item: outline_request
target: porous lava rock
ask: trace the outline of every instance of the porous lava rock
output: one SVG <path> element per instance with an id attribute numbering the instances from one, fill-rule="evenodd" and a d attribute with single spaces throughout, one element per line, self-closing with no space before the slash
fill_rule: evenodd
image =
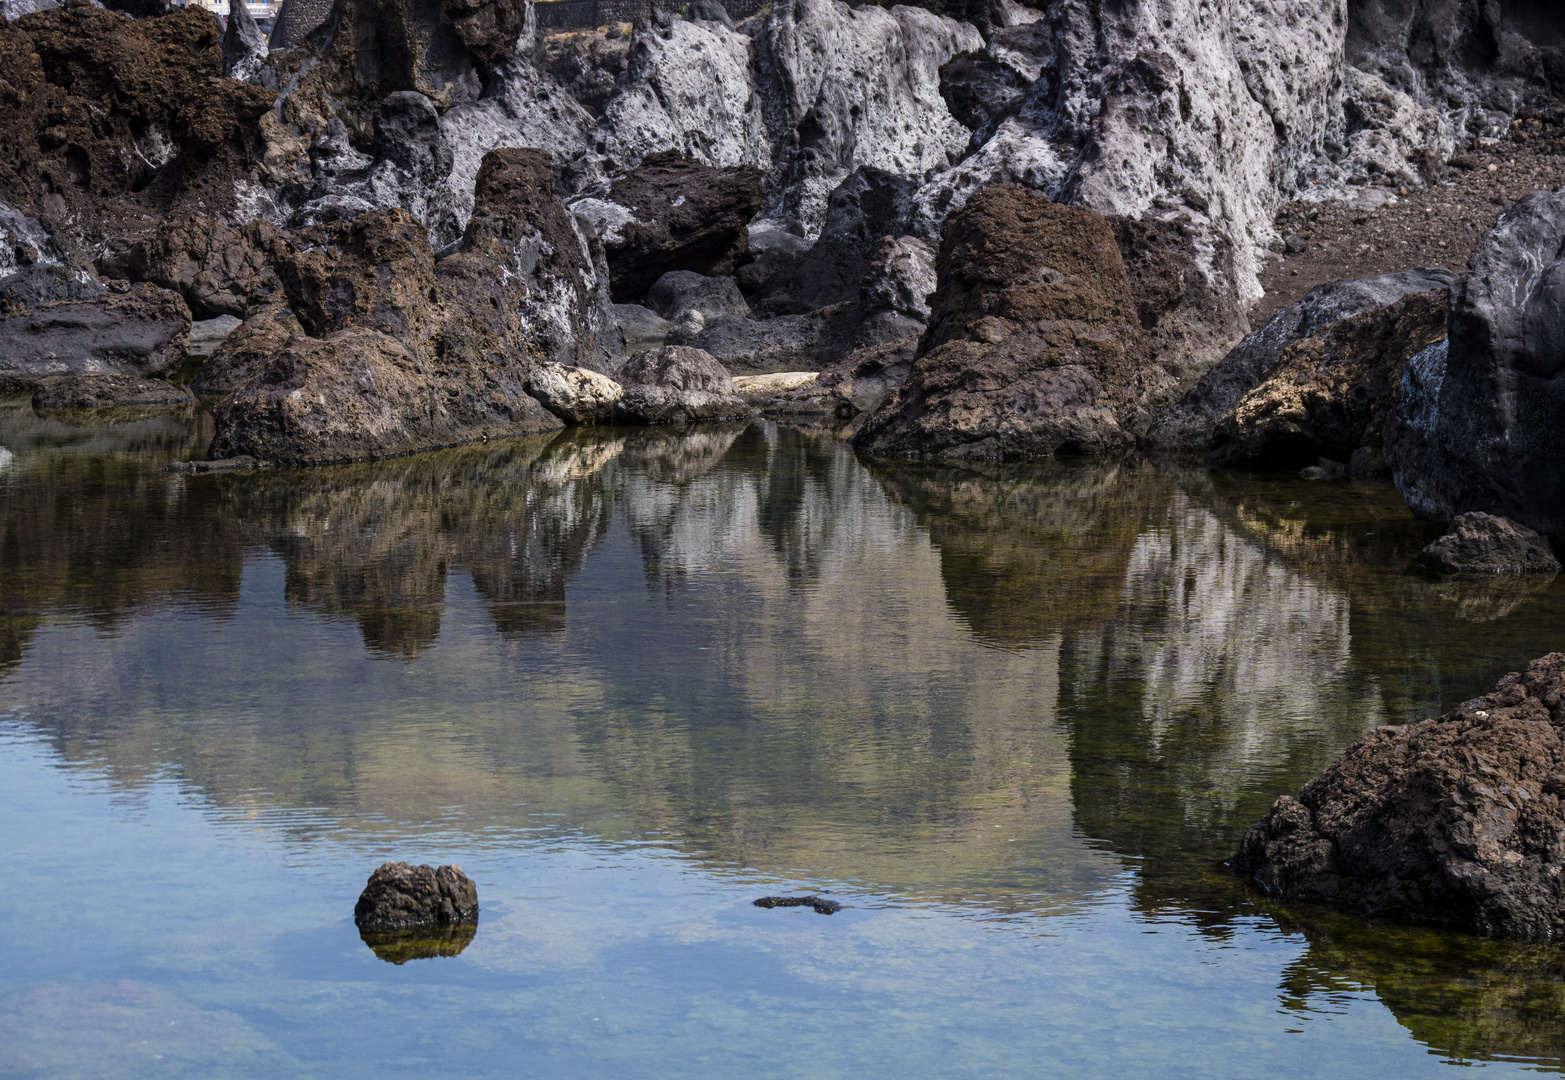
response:
<path id="1" fill-rule="evenodd" d="M 755 414 L 757 410 L 739 397 L 732 376 L 722 365 L 704 351 L 675 345 L 641 353 L 627 361 L 617 374 L 624 393 L 614 409 L 615 420 L 620 423 L 647 424 L 686 422 L 704 419 L 747 417 Z"/>
<path id="2" fill-rule="evenodd" d="M 549 156 L 538 150 L 491 151 L 479 176 L 474 208 L 460 250 L 436 261 L 423 226 L 402 210 L 370 211 L 351 220 L 292 232 L 273 259 L 282 290 L 278 302 L 250 315 L 203 367 L 196 386 L 205 391 L 237 386 L 217 411 L 212 457 L 248 456 L 289 465 L 385 456 L 486 437 L 550 430 L 561 423 L 526 391 L 530 374 L 542 364 L 559 363 L 608 370 L 618 361 L 618 340 L 599 247 L 554 195 Z"/>
<path id="3" fill-rule="evenodd" d="M 43 220 L 62 247 L 90 257 L 134 240 L 170 218 L 240 213 L 259 137 L 259 121 L 274 99 L 273 92 L 226 78 L 217 23 L 205 9 L 194 5 L 155 18 L 133 19 L 82 0 L 0 24 L 0 202 Z"/>
<path id="4" fill-rule="evenodd" d="M 1360 449 L 1380 449 L 1384 423 L 1392 408 L 1405 366 L 1414 355 L 1446 337 L 1447 294 L 1444 289 L 1411 295 L 1329 325 L 1325 330 L 1288 345 L 1261 385 L 1250 391 L 1218 424 L 1207 461 L 1219 467 L 1297 470 L 1324 458 L 1346 463 Z"/>
<path id="5" fill-rule="evenodd" d="M 911 337 L 854 350 L 841 360 L 820 372 L 816 383 L 834 398 L 835 409 L 855 413 L 872 411 L 907 379 L 917 352 L 918 336 Z"/>
<path id="6" fill-rule="evenodd" d="M 458 866 L 444 865 L 436 868 L 426 865 L 414 866 L 400 862 L 386 862 L 373 871 L 354 908 L 355 923 L 362 933 L 390 933 L 477 922 L 479 908 L 476 884 Z"/>
<path id="7" fill-rule="evenodd" d="M 883 457 L 1010 458 L 1047 456 L 1059 452 L 1099 452 L 1132 445 L 1151 423 L 1153 409 L 1173 395 L 1173 380 L 1154 362 L 1137 318 L 1113 230 L 1099 214 L 1085 208 L 1057 204 L 1016 185 L 999 184 L 980 192 L 947 221 L 937 262 L 938 286 L 932 299 L 930 323 L 906 381 L 870 414 L 853 442 L 866 453 Z"/>
<path id="8" fill-rule="evenodd" d="M 886 311 L 897 313 L 923 323 L 930 314 L 928 298 L 936 289 L 935 250 L 923 241 L 911 236 L 887 237 L 881 239 L 860 286 L 860 305 L 865 312 Z"/>
<path id="9" fill-rule="evenodd" d="M 664 272 L 684 270 L 708 276 L 731 276 L 747 246 L 746 224 L 760 207 L 763 193 L 760 170 L 746 166 L 717 169 L 673 151 L 651 154 L 636 169 L 612 182 L 604 192 L 572 203 L 573 207 L 593 220 L 606 247 L 614 299 L 620 302 L 639 302 Z"/>
<path id="10" fill-rule="evenodd" d="M 1530 194 L 1503 213 L 1478 243 L 1467 270 L 1451 290 L 1448 343 L 1428 349 L 1407 366 L 1396 406 L 1385 430 L 1386 453 L 1395 483 L 1417 516 L 1447 522 L 1459 513 L 1477 510 L 1506 517 L 1545 534 L 1559 544 L 1565 536 L 1565 388 L 1565 191 Z"/>
<path id="11" fill-rule="evenodd" d="M 1268 376 L 1289 344 L 1315 334 L 1333 323 L 1373 308 L 1389 304 L 1408 294 L 1451 287 L 1457 278 L 1447 270 L 1417 267 L 1405 271 L 1349 281 L 1328 282 L 1312 289 L 1300 301 L 1276 312 L 1263 326 L 1247 335 L 1170 408 L 1163 411 L 1145 441 L 1154 450 L 1177 453 L 1204 453 L 1209 447 L 1218 422 Z"/>
<path id="12" fill-rule="evenodd" d="M 1419 563 L 1428 572 L 1442 574 L 1552 574 L 1559 571 L 1560 565 L 1545 537 L 1508 519 L 1480 512 L 1457 515 L 1446 533 L 1427 546 L 1420 554 Z"/>
<path id="13" fill-rule="evenodd" d="M 1455 928 L 1481 934 L 1550 939 L 1565 932 L 1565 802 L 1565 653 L 1552 653 L 1499 680 L 1493 693 L 1464 703 L 1437 720 L 1379 728 L 1360 739 L 1296 796 L 1280 796 L 1261 821 L 1246 832 L 1231 866 L 1278 898 L 1334 905 L 1370 916 Z"/>
<path id="14" fill-rule="evenodd" d="M 50 376 L 87 373 L 157 375 L 176 365 L 183 357 L 191 325 L 190 311 L 178 294 L 149 285 L 141 285 L 124 294 L 105 294 L 87 300 L 51 302 L 0 320 L 0 381 L 10 385 L 33 385 Z"/>
<path id="15" fill-rule="evenodd" d="M 103 295 L 107 290 L 87 272 L 59 263 L 35 263 L 0 279 L 0 316 L 18 315 L 44 304 L 65 301 L 91 300 Z"/>

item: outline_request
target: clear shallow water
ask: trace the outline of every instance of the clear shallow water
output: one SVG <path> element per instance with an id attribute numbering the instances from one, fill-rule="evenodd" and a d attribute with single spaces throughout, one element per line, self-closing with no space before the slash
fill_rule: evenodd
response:
<path id="1" fill-rule="evenodd" d="M 1565 1027 L 1562 954 L 1273 906 L 1221 872 L 1240 831 L 1372 726 L 1439 713 L 1561 642 L 1565 585 L 1439 584 L 1406 572 L 1432 528 L 1411 518 L 1390 487 L 1186 474 L 1143 464 L 1091 462 L 971 469 L 866 465 L 833 440 L 767 425 L 586 433 L 498 443 L 366 466 L 246 475 L 166 475 L 160 465 L 205 445 L 201 414 L 71 426 L 0 407 L 0 852 L 11 900 L 0 920 L 0 1076 L 561 1076 L 1406 1076 L 1442 1074 L 1453 1063 L 1558 1071 Z M 480 884 L 478 933 L 460 956 L 386 964 L 358 940 L 350 910 L 369 870 L 384 858 L 460 863 Z M 851 906 L 835 915 L 753 908 L 755 896 L 822 890 Z"/>

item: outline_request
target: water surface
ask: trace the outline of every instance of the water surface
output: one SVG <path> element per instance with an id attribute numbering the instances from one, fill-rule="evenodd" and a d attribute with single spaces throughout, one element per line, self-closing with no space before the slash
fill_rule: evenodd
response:
<path id="1" fill-rule="evenodd" d="M 863 462 L 833 437 L 765 423 L 569 432 L 341 468 L 218 475 L 165 473 L 167 460 L 198 455 L 211 433 L 201 411 L 44 418 L 14 401 L 0 408 L 0 841 L 11 900 L 0 920 L 0 1077 L 275 1076 L 1253 1076 L 1434 1075 L 1454 1064 L 1558 1071 L 1565 1030 L 1562 954 L 1274 905 L 1222 871 L 1244 828 L 1372 727 L 1440 713 L 1561 643 L 1565 583 L 1439 583 L 1409 569 L 1436 529 L 1412 518 L 1390 485 L 1189 473 L 1132 459 L 957 468 Z M 480 884 L 478 933 L 437 958 L 380 960 L 352 927 L 352 904 L 371 869 L 384 859 L 460 863 Z M 777 892 L 824 892 L 848 906 L 833 916 L 750 904 Z"/>

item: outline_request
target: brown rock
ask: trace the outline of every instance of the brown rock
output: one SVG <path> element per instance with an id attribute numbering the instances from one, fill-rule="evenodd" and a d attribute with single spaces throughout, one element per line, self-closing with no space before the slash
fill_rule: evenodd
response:
<path id="1" fill-rule="evenodd" d="M 0 201 L 51 222 L 56 241 L 96 256 L 111 241 L 122 244 L 171 217 L 227 214 L 236 207 L 236 182 L 249 176 L 260 120 L 275 96 L 269 91 L 225 78 L 218 25 L 206 10 L 194 5 L 157 18 L 132 20 L 83 0 L 0 24 Z"/>
<path id="2" fill-rule="evenodd" d="M 32 397 L 32 405 L 38 409 L 95 409 L 128 406 L 184 404 L 194 400 L 190 392 L 163 381 L 130 375 L 96 374 L 80 374 L 54 379 L 39 387 Z"/>
<path id="3" fill-rule="evenodd" d="M 243 319 L 252 303 L 262 302 L 280 286 L 271 266 L 271 254 L 281 232 L 267 222 L 257 221 L 236 229 L 217 219 L 203 216 L 162 224 L 156 232 L 135 242 L 123 254 L 100 261 L 100 269 L 106 276 L 149 282 L 181 293 L 198 321 L 228 314 Z"/>
<path id="4" fill-rule="evenodd" d="M 1524 674 L 1505 675 L 1492 694 L 1464 703 L 1438 720 L 1378 729 L 1362 738 L 1294 797 L 1280 796 L 1260 823 L 1247 830 L 1232 868 L 1254 879 L 1271 895 L 1290 900 L 1324 903 L 1373 916 L 1508 936 L 1549 938 L 1565 932 L 1565 743 L 1565 654 L 1553 653 L 1532 662 Z"/>
<path id="5" fill-rule="evenodd" d="M 1046 456 L 1059 452 L 1096 452 L 1132 445 L 1151 423 L 1152 409 L 1172 396 L 1174 381 L 1155 363 L 1137 318 L 1119 249 L 1106 219 L 1086 208 L 1056 204 L 1014 184 L 996 184 L 982 191 L 946 222 L 937 264 L 938 283 L 928 327 L 907 380 L 870 414 L 854 443 L 870 454 L 890 457 L 1011 458 Z"/>
<path id="6" fill-rule="evenodd" d="M 1420 555 L 1420 565 L 1429 572 L 1443 574 L 1469 573 L 1492 574 L 1555 574 L 1561 569 L 1547 539 L 1538 533 L 1509 519 L 1480 512 L 1457 515 L 1446 533 L 1426 547 Z"/>
<path id="7" fill-rule="evenodd" d="M 456 866 L 446 865 L 435 868 L 426 865 L 414 866 L 399 862 L 387 862 L 374 871 L 354 908 L 355 923 L 362 933 L 387 933 L 477 922 L 478 915 L 477 885 Z"/>
<path id="8" fill-rule="evenodd" d="M 1314 464 L 1321 458 L 1348 462 L 1357 450 L 1382 446 L 1382 431 L 1393 406 L 1404 368 L 1415 354 L 1446 336 L 1447 290 L 1431 290 L 1335 322 L 1317 334 L 1288 345 L 1264 382 L 1248 392 L 1217 426 L 1208 460 L 1217 466 L 1295 470 Z"/>

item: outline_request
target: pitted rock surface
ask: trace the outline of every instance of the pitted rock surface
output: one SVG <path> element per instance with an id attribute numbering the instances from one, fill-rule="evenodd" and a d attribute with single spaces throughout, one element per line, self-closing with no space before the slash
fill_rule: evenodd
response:
<path id="1" fill-rule="evenodd" d="M 1234 872 L 1254 879 L 1271 895 L 1290 900 L 1323 903 L 1373 916 L 1505 936 L 1553 938 L 1565 933 L 1565 716 L 1565 653 L 1552 653 L 1501 679 L 1492 694 L 1464 703 L 1437 720 L 1377 729 L 1359 740 L 1295 797 L 1280 796 L 1260 823 L 1247 830 L 1233 863 Z"/>
<path id="2" fill-rule="evenodd" d="M 718 361 L 702 350 L 678 346 L 666 346 L 654 351 L 642 352 L 628 361 L 617 374 L 624 391 L 614 411 L 616 421 L 622 423 L 651 424 L 694 421 L 703 419 L 748 417 L 755 414 L 756 409 L 739 397 L 732 376 Z"/>
<path id="3" fill-rule="evenodd" d="M 1478 512 L 1457 515 L 1446 533 L 1426 547 L 1420 554 L 1419 564 L 1429 572 L 1443 574 L 1551 574 L 1559 572 L 1560 564 L 1545 537 L 1508 519 Z"/>
<path id="4" fill-rule="evenodd" d="M 1323 458 L 1347 463 L 1358 450 L 1381 448 L 1383 428 L 1409 359 L 1446 336 L 1447 291 L 1432 289 L 1344 319 L 1286 347 L 1263 383 L 1247 394 L 1218 424 L 1207 461 L 1222 467 L 1299 470 Z"/>
<path id="5" fill-rule="evenodd" d="M 1173 395 L 1174 383 L 1153 359 L 1138 321 L 1115 237 L 1106 220 L 1089 209 L 1058 204 L 1008 183 L 982 191 L 946 224 L 937 264 L 939 284 L 932 300 L 929 325 L 907 379 L 870 414 L 853 442 L 868 454 L 887 457 L 1008 458 L 1048 456 L 1057 452 L 1099 452 L 1132 444 L 1151 422 L 1152 409 Z"/>
<path id="6" fill-rule="evenodd" d="M 355 906 L 354 915 L 356 926 L 364 933 L 387 933 L 477 922 L 479 908 L 476 884 L 455 865 L 446 865 L 435 868 L 426 865 L 414 866 L 399 862 L 388 862 L 375 869 Z"/>

